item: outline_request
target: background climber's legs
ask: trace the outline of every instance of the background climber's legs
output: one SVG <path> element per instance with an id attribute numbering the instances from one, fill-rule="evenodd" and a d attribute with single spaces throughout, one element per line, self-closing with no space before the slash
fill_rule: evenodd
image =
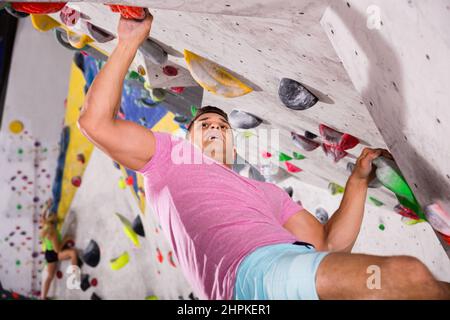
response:
<path id="1" fill-rule="evenodd" d="M 73 265 L 77 265 L 78 260 L 76 251 L 73 249 L 66 249 L 58 253 L 58 259 L 61 260 L 71 260 L 71 264 Z"/>
<path id="2" fill-rule="evenodd" d="M 316 288 L 320 299 L 450 299 L 450 287 L 448 283 L 440 282 L 436 280 L 426 266 L 416 258 L 406 256 L 384 257 L 357 254 L 331 253 L 323 259 L 317 272 L 316 281 Z M 380 288 L 373 288 L 377 283 L 377 275 L 374 271 L 379 267 Z"/>
<path id="3" fill-rule="evenodd" d="M 57 262 L 52 262 L 54 263 L 48 263 L 47 266 L 47 277 L 45 280 L 43 289 L 41 297 L 42 299 L 46 299 L 52 280 L 53 280 L 56 273 L 57 266 Z"/>

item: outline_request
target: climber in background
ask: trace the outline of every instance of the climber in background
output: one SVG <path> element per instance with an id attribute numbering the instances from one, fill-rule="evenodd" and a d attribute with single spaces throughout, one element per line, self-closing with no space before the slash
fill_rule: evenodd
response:
<path id="1" fill-rule="evenodd" d="M 41 230 L 40 235 L 43 245 L 44 252 L 47 265 L 47 278 L 45 279 L 41 297 L 43 300 L 47 299 L 48 292 L 52 281 L 55 276 L 57 268 L 57 262 L 63 260 L 71 260 L 71 265 L 77 266 L 78 262 L 78 258 L 75 249 L 71 248 L 67 248 L 69 242 L 73 241 L 68 237 L 62 238 L 61 234 L 57 229 L 57 220 L 58 222 L 57 214 L 53 212 L 49 212 L 52 205 L 52 201 L 50 198 L 44 206 L 41 216 Z"/>
<path id="2" fill-rule="evenodd" d="M 232 130 L 226 113 L 217 107 L 209 106 L 199 109 L 189 126 L 187 139 L 176 138 L 166 133 L 154 132 L 133 122 L 122 120 L 116 117 L 120 104 L 124 78 L 139 48 L 149 35 L 153 19 L 149 14 L 143 22 L 121 19 L 118 26 L 118 44 L 89 89 L 77 124 L 83 134 L 115 161 L 142 174 L 145 178 L 146 196 L 159 218 L 161 226 L 172 246 L 181 267 L 196 295 L 203 299 L 255 299 L 259 300 L 278 299 L 450 299 L 450 284 L 437 281 L 425 265 L 413 256 L 385 257 L 351 253 L 362 224 L 368 186 L 374 176 L 372 161 L 381 156 L 391 157 L 386 150 L 365 148 L 347 182 L 341 205 L 324 226 L 307 210 L 292 200 L 286 192 L 274 184 L 248 179 L 231 170 L 235 153 Z M 372 288 L 369 278 L 374 269 L 379 271 L 379 287 L 376 280 Z M 199 159 L 203 161 L 187 163 L 179 159 Z"/>

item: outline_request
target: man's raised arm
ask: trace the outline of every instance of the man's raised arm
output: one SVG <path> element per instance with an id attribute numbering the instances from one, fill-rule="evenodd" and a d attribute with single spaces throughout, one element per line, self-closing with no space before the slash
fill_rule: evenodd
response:
<path id="1" fill-rule="evenodd" d="M 146 128 L 130 121 L 116 119 L 121 100 L 122 90 L 125 77 L 139 47 L 147 38 L 150 32 L 153 17 L 149 14 L 143 22 L 121 18 L 118 27 L 118 44 L 105 65 L 98 74 L 92 84 L 87 94 L 78 123 L 80 130 L 88 139 L 112 158 L 126 167 L 135 170 L 141 169 L 151 158 L 155 151 L 155 140 L 152 132 Z"/>

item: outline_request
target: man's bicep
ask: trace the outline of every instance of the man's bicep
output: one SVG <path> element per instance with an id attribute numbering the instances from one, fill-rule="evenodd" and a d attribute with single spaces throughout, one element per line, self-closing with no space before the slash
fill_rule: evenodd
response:
<path id="1" fill-rule="evenodd" d="M 148 129 L 133 122 L 124 120 L 116 120 L 89 131 L 83 132 L 95 145 L 111 157 L 112 159 L 130 169 L 135 170 L 141 169 L 151 159 L 155 152 L 156 146 L 155 138 L 152 132 Z"/>
<path id="2" fill-rule="evenodd" d="M 302 210 L 291 216 L 283 225 L 283 227 L 296 237 L 300 241 L 301 241 L 313 244 L 318 251 L 326 251 L 325 231 L 324 227 L 310 212 L 303 208 Z"/>

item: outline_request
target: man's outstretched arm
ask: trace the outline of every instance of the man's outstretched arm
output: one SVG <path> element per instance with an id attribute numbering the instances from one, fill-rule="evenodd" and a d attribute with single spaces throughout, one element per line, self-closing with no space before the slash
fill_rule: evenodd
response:
<path id="1" fill-rule="evenodd" d="M 386 150 L 366 148 L 358 159 L 354 170 L 347 182 L 342 200 L 338 209 L 326 224 L 322 225 L 305 209 L 289 218 L 284 227 L 300 240 L 311 243 L 320 251 L 345 252 L 350 252 L 356 240 L 359 233 L 363 218 L 368 186 L 370 182 L 375 176 L 375 171 L 372 165 L 372 161 L 381 155 L 389 158 L 393 157 Z"/>
<path id="2" fill-rule="evenodd" d="M 141 169 L 151 158 L 155 150 L 155 140 L 151 131 L 144 127 L 132 122 L 118 119 L 116 117 L 120 104 L 124 79 L 140 45 L 148 38 L 151 27 L 153 17 L 149 14 L 143 22 L 121 19 L 118 28 L 118 44 L 105 65 L 97 75 L 88 92 L 78 121 L 78 125 L 82 133 L 92 142 L 116 161 L 129 168 L 135 170 Z"/>

